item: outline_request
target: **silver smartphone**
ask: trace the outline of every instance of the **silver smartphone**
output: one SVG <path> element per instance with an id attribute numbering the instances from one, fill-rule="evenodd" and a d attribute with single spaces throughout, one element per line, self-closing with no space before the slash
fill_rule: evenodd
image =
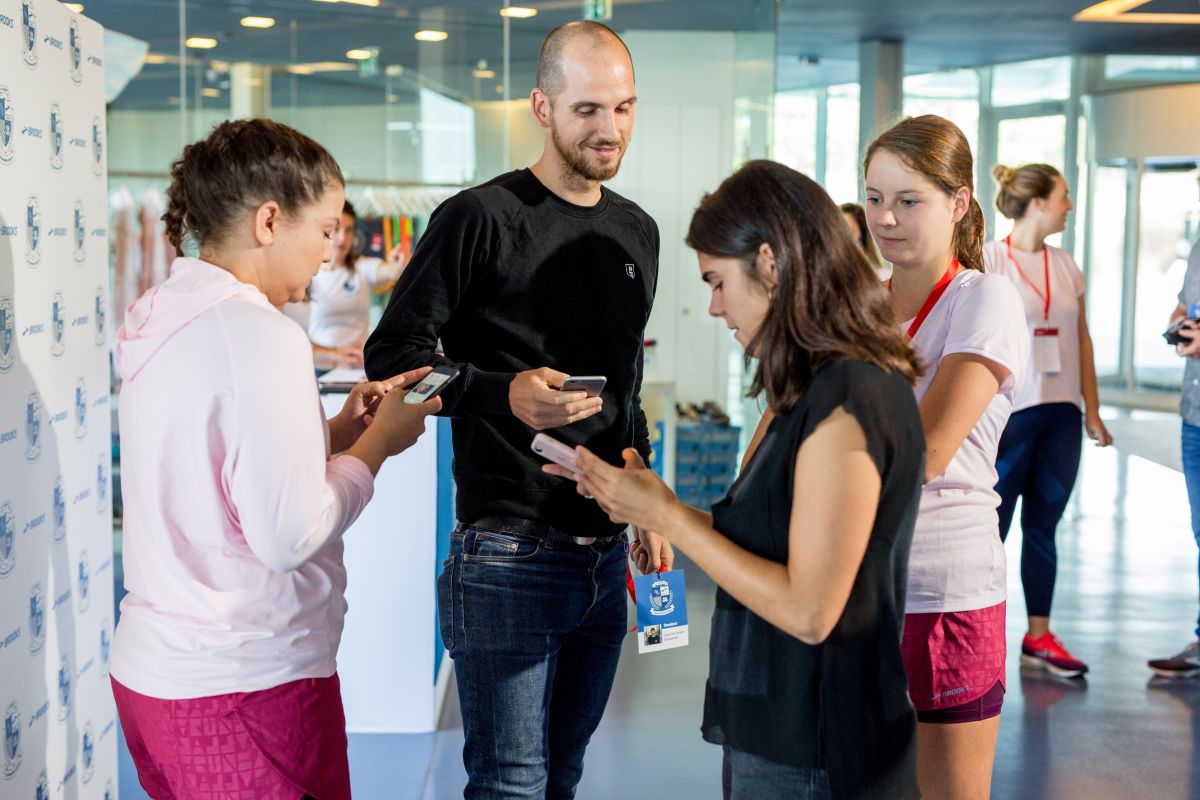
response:
<path id="1" fill-rule="evenodd" d="M 441 366 L 436 368 L 417 383 L 404 398 L 404 402 L 410 404 L 419 404 L 435 397 L 459 375 L 458 370 L 449 366 Z"/>
<path id="2" fill-rule="evenodd" d="M 531 448 L 536 454 L 577 474 L 579 472 L 576 458 L 575 449 L 542 433 L 538 433 L 532 441 Z"/>
<path id="3" fill-rule="evenodd" d="M 590 399 L 600 395 L 606 383 L 606 376 L 572 376 L 564 380 L 560 390 L 566 392 L 584 391 Z"/>

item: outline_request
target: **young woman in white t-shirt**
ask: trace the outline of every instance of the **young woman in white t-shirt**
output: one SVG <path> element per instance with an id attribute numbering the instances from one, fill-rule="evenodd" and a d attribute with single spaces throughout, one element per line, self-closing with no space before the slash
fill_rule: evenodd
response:
<path id="1" fill-rule="evenodd" d="M 868 225 L 883 256 L 894 267 L 889 286 L 895 316 L 928 370 L 915 387 L 927 443 L 925 478 L 910 558 L 903 649 L 910 695 L 918 715 L 918 777 L 925 800 L 988 798 L 1003 693 L 1005 649 L 1005 552 L 998 535 L 995 455 L 1027 357 L 1028 343 L 1020 299 L 1010 281 L 982 273 L 983 214 L 973 194 L 973 160 L 966 139 L 957 127 L 941 117 L 929 115 L 904 120 L 877 138 L 867 150 L 864 163 Z"/>
<path id="2" fill-rule="evenodd" d="M 396 281 L 404 266 L 400 247 L 392 248 L 385 259 L 361 256 L 356 245 L 357 214 L 350 202 L 345 201 L 335 241 L 335 256 L 330 262 L 326 262 L 312 280 L 308 294 L 310 305 L 308 332 L 318 362 L 359 366 L 363 361 L 363 346 L 369 332 L 369 317 L 372 294 L 387 291 Z"/>
<path id="3" fill-rule="evenodd" d="M 1071 655 L 1049 629 L 1049 618 L 1057 568 L 1055 533 L 1072 491 L 1080 463 L 1081 411 L 1088 436 L 1104 447 L 1113 441 L 1101 419 L 1092 345 L 1084 305 L 1084 277 L 1069 252 L 1045 244 L 1046 237 L 1064 230 L 1072 206 L 1065 180 L 1054 166 L 1030 164 L 1013 169 L 998 164 L 992 173 L 1000 188 L 995 199 L 998 210 L 1015 224 L 1005 239 L 988 242 L 983 249 L 986 271 L 1009 277 L 1023 300 L 1031 349 L 1024 381 L 1017 394 L 1013 412 L 1000 442 L 997 460 L 1000 536 L 1006 540 L 1018 497 L 1023 498 L 1021 571 L 1029 628 L 1022 642 L 1022 665 L 1043 669 L 1059 677 L 1078 677 L 1087 672 L 1087 664 Z"/>

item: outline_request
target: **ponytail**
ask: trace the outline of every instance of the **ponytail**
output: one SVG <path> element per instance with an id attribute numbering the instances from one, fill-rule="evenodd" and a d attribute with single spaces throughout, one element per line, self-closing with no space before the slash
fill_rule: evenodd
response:
<path id="1" fill-rule="evenodd" d="M 983 249 L 985 238 L 985 223 L 984 216 L 980 203 L 971 194 L 968 211 L 956 226 L 952 241 L 954 253 L 961 267 L 984 272 Z"/>

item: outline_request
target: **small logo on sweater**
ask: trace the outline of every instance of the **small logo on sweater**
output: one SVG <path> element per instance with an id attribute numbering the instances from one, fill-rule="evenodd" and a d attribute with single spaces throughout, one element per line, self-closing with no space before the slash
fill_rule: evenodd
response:
<path id="1" fill-rule="evenodd" d="M 627 263 L 625 266 L 625 272 L 627 276 L 631 279 L 635 279 L 636 271 L 635 264 Z"/>

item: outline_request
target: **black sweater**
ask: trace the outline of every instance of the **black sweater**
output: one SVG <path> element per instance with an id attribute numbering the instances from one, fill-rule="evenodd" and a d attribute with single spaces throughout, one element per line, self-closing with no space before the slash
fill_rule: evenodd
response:
<path id="1" fill-rule="evenodd" d="M 443 414 L 452 417 L 458 519 L 466 524 L 489 514 L 540 520 L 580 535 L 608 535 L 620 531 L 594 503 L 577 495 L 574 483 L 541 473 L 544 461 L 529 450 L 535 432 L 512 414 L 507 388 L 517 373 L 545 366 L 570 375 L 606 375 L 603 412 L 589 419 L 545 433 L 569 445 L 584 444 L 610 463 L 621 464 L 621 449 L 632 446 L 649 458 L 648 432 L 640 401 L 643 338 L 657 282 L 659 235 L 654 221 L 635 204 L 606 189 L 595 207 L 568 204 L 545 187 L 525 168 L 456 194 L 434 212 L 379 324 L 365 345 L 365 366 L 372 380 L 426 365 L 454 363 L 461 376 L 443 392 Z M 440 338 L 445 356 L 435 352 Z"/>

